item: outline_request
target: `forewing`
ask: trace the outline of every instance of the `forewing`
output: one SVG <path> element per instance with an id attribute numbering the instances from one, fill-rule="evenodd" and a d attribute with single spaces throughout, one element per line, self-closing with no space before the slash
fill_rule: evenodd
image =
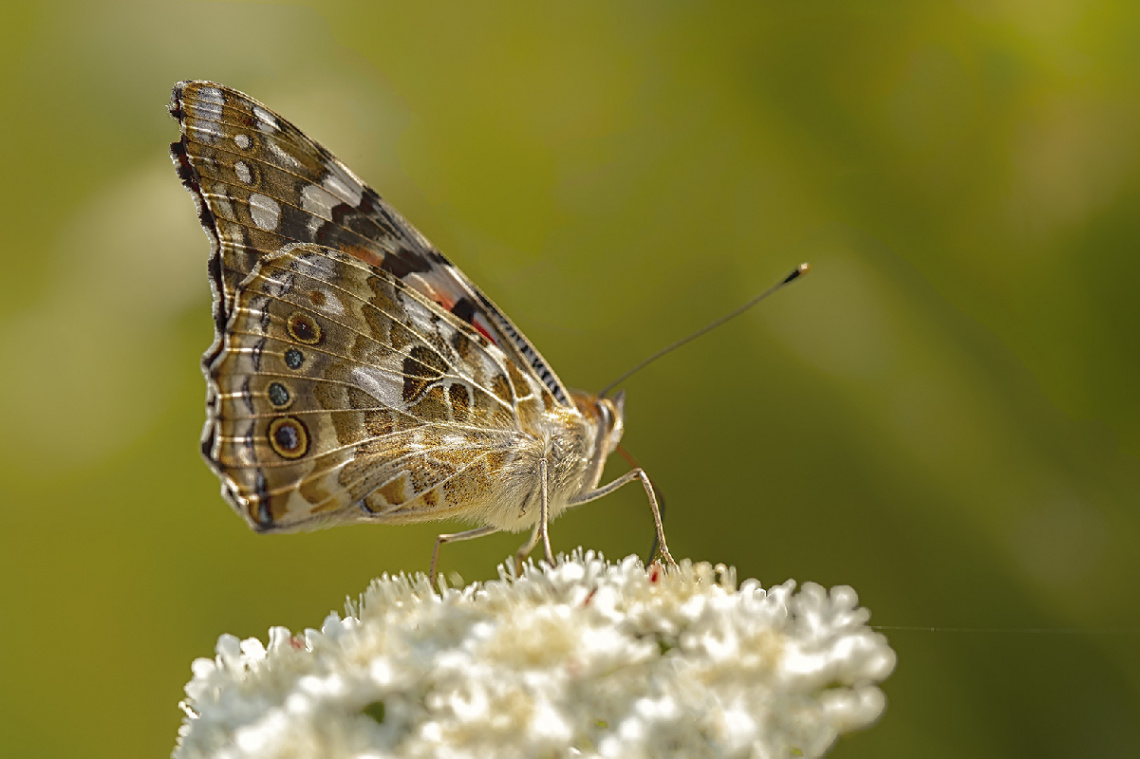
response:
<path id="1" fill-rule="evenodd" d="M 215 294 L 214 316 L 218 337 L 203 361 L 209 365 L 221 348 L 221 336 L 234 310 L 238 287 L 262 258 L 301 242 L 349 255 L 386 273 L 468 324 L 499 346 L 518 367 L 540 383 L 558 404 L 573 406 L 564 386 L 539 353 L 506 316 L 412 226 L 333 155 L 286 120 L 245 94 L 211 82 L 195 81 L 176 84 L 169 109 L 180 123 L 182 138 L 170 148 L 182 180 L 196 199 L 199 215 L 214 248 L 209 266 Z"/>

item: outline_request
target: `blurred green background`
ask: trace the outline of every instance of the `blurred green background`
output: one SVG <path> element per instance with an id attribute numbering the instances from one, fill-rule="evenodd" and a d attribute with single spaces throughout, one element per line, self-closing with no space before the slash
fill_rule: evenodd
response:
<path id="1" fill-rule="evenodd" d="M 212 78 L 253 94 L 323 142 L 400 209 L 513 316 L 570 385 L 597 390 L 640 358 L 741 303 L 807 259 L 812 276 L 628 381 L 626 444 L 666 492 L 673 554 L 736 565 L 741 577 L 854 585 L 880 625 L 931 628 L 886 631 L 900 656 L 882 723 L 840 742 L 835 757 L 1140 756 L 1140 297 L 1140 5 L 1131 2 L 601 3 L 357 3 L 326 5 L 123 2 L 9 6 L 1 33 L 3 258 L 0 490 L 2 500 L 0 756 L 155 757 L 173 748 L 189 666 L 225 632 L 264 638 L 269 625 L 314 626 L 383 571 L 426 570 L 436 526 L 343 528 L 300 536 L 256 536 L 227 508 L 198 452 L 204 392 L 198 357 L 212 340 L 204 235 L 166 154 L 178 128 L 164 111 L 172 84 L 181 78 Z M 615 558 L 647 550 L 653 532 L 643 493 L 632 487 L 554 523 L 555 550 L 586 544 Z M 507 535 L 446 547 L 441 564 L 469 580 L 487 578 L 524 537 Z"/>

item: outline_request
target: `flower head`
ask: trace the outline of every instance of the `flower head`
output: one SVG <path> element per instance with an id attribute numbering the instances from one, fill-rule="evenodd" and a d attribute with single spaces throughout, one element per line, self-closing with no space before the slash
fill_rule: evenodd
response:
<path id="1" fill-rule="evenodd" d="M 320 629 L 294 636 L 283 628 L 270 629 L 269 644 L 221 636 L 215 658 L 195 661 L 175 758 L 220 757 L 497 757 L 561 755 L 623 756 L 822 756 L 841 733 L 872 725 L 886 706 L 877 684 L 892 671 L 896 658 L 883 636 L 865 626 L 869 616 L 851 588 L 787 583 L 765 590 L 753 579 L 737 585 L 733 570 L 685 561 L 676 570 L 646 569 L 635 556 L 616 564 L 580 550 L 551 567 L 530 564 L 518 578 L 501 566 L 499 580 L 434 593 L 423 576 L 381 576 L 342 617 L 331 613 Z"/>

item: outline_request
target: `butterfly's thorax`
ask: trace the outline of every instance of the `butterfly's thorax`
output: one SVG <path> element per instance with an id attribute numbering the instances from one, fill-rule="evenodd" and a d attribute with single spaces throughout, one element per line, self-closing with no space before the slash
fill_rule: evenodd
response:
<path id="1" fill-rule="evenodd" d="M 533 410 L 524 423 L 525 435 L 517 441 L 516 456 L 511 457 L 501 473 L 508 486 L 502 494 L 506 496 L 492 507 L 483 521 L 505 530 L 519 530 L 532 526 L 538 518 L 539 492 L 535 475 L 541 458 L 547 461 L 549 482 L 548 493 L 551 519 L 565 510 L 574 499 L 595 488 L 601 477 L 606 459 L 618 443 L 622 430 L 621 407 L 609 399 L 599 399 L 592 394 L 573 391 L 571 397 L 575 404 L 574 408 L 555 405 Z"/>

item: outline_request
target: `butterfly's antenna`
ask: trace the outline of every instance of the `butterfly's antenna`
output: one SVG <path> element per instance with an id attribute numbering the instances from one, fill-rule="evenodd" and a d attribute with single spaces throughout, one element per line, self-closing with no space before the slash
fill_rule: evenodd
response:
<path id="1" fill-rule="evenodd" d="M 637 364 L 608 385 L 599 393 L 598 398 L 606 397 L 610 391 L 622 383 L 632 375 L 663 356 L 673 351 L 744 313 L 758 303 L 801 276 L 807 273 L 810 269 L 810 264 L 805 262 L 801 264 L 782 280 L 731 312 L 719 318 L 681 339 L 660 350 Z"/>

